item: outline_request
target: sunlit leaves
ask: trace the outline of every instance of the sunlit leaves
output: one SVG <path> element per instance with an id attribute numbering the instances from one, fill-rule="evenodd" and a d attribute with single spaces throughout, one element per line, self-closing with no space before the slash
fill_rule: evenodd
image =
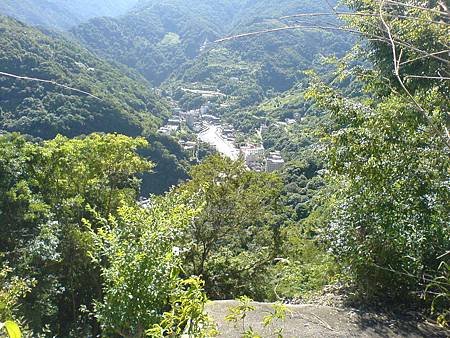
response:
<path id="1" fill-rule="evenodd" d="M 17 323 L 12 321 L 7 321 L 3 323 L 1 323 L 0 328 L 3 327 L 6 331 L 9 337 L 10 338 L 21 338 L 22 336 L 21 331 Z"/>
<path id="2" fill-rule="evenodd" d="M 112 217 L 102 222 L 104 226 L 96 233 L 92 233 L 97 244 L 96 256 L 102 257 L 95 262 L 105 261 L 108 263 L 101 267 L 104 284 L 104 299 L 96 303 L 96 315 L 106 332 L 120 332 L 140 337 L 139 332 L 143 335 L 143 330 L 159 324 L 166 316 L 167 299 L 183 288 L 179 275 L 181 268 L 181 258 L 177 254 L 174 245 L 198 211 L 185 204 L 179 196 L 155 199 L 147 210 L 139 207 L 124 207 L 119 210 L 117 217 Z M 199 289 L 195 297 L 204 297 Z M 196 301 L 188 296 L 187 300 Z"/>
<path id="3" fill-rule="evenodd" d="M 435 274 L 440 262 L 438 258 L 450 246 L 449 227 L 449 150 L 444 128 L 448 121 L 448 82 L 429 79 L 409 79 L 404 90 L 394 75 L 394 63 L 391 46 L 381 39 L 359 46 L 366 54 L 358 53 L 359 58 L 366 56 L 372 68 L 354 73 L 365 86 L 367 98 L 349 98 L 314 77 L 308 96 L 315 99 L 319 107 L 329 112 L 334 124 L 324 141 L 327 151 L 328 186 L 335 191 L 323 196 L 324 202 L 328 207 L 329 216 L 322 233 L 329 241 L 330 249 L 348 270 L 361 291 L 369 295 L 379 294 L 397 296 L 413 291 L 425 290 L 421 278 Z M 448 43 L 448 34 L 444 25 L 429 20 L 440 20 L 426 10 L 414 10 L 404 6 L 389 5 L 383 8 L 383 12 L 394 33 L 396 41 L 407 41 L 415 48 L 397 47 L 405 64 L 400 73 L 401 78 L 407 74 L 430 75 L 440 70 L 445 61 L 439 62 L 429 56 L 414 60 L 421 55 L 417 49 L 431 53 L 437 51 L 436 41 Z M 387 37 L 380 23 L 379 1 L 347 1 L 360 14 L 374 14 L 353 17 L 347 21 L 353 27 L 368 34 Z M 344 64 L 349 71 L 355 70 L 349 59 Z"/>
<path id="4" fill-rule="evenodd" d="M 78 326 L 78 317 L 86 316 L 79 311 L 81 304 L 90 307 L 94 299 L 100 297 L 101 279 L 98 267 L 93 265 L 88 254 L 95 244 L 83 221 L 117 217 L 118 208 L 135 205 L 139 183 L 135 175 L 151 169 L 152 164 L 138 155 L 136 151 L 147 146 L 145 139 L 135 139 L 121 135 L 105 135 L 93 134 L 84 138 L 70 139 L 61 136 L 40 144 L 33 144 L 16 135 L 1 136 L 0 183 L 0 209 L 2 214 L 0 225 L 5 235 L 0 242 L 2 251 L 24 275 L 34 277 L 38 282 L 37 287 L 32 290 L 29 303 L 24 303 L 25 307 L 33 312 L 33 318 L 30 322 L 31 328 L 39 330 L 46 324 L 58 335 L 67 336 L 69 330 L 86 330 Z M 56 318 L 62 318 L 67 324 L 64 329 L 60 329 Z M 103 226 L 98 222 L 94 222 L 92 229 Z M 72 303 L 70 310 L 65 306 Z"/>
<path id="5" fill-rule="evenodd" d="M 264 271 L 269 265 L 275 250 L 277 215 L 282 184 L 280 178 L 274 174 L 256 173 L 247 169 L 242 161 L 235 162 L 219 156 L 212 156 L 191 171 L 192 180 L 181 186 L 179 190 L 192 198 L 193 202 L 201 207 L 201 211 L 186 232 L 185 238 L 187 250 L 186 257 L 186 269 L 191 273 L 202 276 L 206 282 L 205 288 L 212 295 L 219 297 L 232 297 L 246 290 L 255 294 L 264 292 L 254 284 L 260 282 L 256 276 L 263 279 Z"/>

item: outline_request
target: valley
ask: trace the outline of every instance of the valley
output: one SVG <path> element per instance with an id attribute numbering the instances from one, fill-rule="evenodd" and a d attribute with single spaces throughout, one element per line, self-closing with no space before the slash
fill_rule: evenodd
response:
<path id="1" fill-rule="evenodd" d="M 31 337 L 192 338 L 231 337 L 253 338 L 284 337 L 396 337 L 447 336 L 450 319 L 450 243 L 449 58 L 450 16 L 446 1 L 312 0 L 23 0 L 0 1 L 0 283 L 0 336 L 11 338 Z"/>

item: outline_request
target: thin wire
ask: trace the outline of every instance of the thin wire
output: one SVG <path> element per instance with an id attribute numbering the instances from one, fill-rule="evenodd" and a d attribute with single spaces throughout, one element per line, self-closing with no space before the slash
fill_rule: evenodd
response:
<path id="1" fill-rule="evenodd" d="M 323 13 L 317 12 L 319 13 L 302 13 L 291 15 L 281 17 L 278 19 L 282 20 L 294 18 L 314 17 L 327 16 L 351 16 L 372 17 L 378 17 L 378 14 L 374 13 L 364 13 L 352 12 L 354 13 L 346 12 Z M 391 14 L 385 13 L 384 16 L 404 19 L 409 20 L 417 20 L 425 22 L 428 22 L 441 25 L 450 26 L 450 24 L 446 22 L 440 21 L 436 21 L 413 16 L 401 15 Z"/>
<path id="2" fill-rule="evenodd" d="M 434 76 L 428 76 L 410 75 L 405 75 L 405 78 L 409 78 L 424 79 L 429 79 L 446 80 L 450 80 L 450 77 Z"/>
<path id="3" fill-rule="evenodd" d="M 31 81 L 38 82 L 47 83 L 60 87 L 73 91 L 84 94 L 88 96 L 96 99 L 101 101 L 102 99 L 88 92 L 65 85 L 61 84 L 60 84 L 52 80 L 47 80 L 36 78 L 23 76 L 19 76 L 14 74 L 3 72 L 0 71 L 0 76 L 10 77 L 13 78 L 21 80 Z"/>
<path id="4" fill-rule="evenodd" d="M 401 62 L 400 65 L 403 65 L 411 63 L 428 57 L 428 55 L 424 56 L 423 56 L 408 60 L 408 61 Z M 437 52 L 433 53 L 430 53 L 430 55 L 435 55 L 447 53 L 447 52 L 450 53 L 450 50 L 445 50 Z"/>

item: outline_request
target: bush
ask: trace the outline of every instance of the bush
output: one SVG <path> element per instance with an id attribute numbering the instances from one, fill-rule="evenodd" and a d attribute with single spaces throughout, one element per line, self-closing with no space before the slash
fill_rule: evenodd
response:
<path id="1" fill-rule="evenodd" d="M 4 330 L 10 338 L 20 338 L 22 333 L 19 327 L 18 322 L 24 325 L 22 319 L 17 316 L 20 299 L 24 297 L 31 289 L 34 284 L 34 280 L 28 280 L 11 275 L 13 270 L 6 265 L 3 265 L 3 267 L 0 271 L 0 332 Z"/>
<path id="2" fill-rule="evenodd" d="M 179 250 L 175 245 L 184 229 L 190 222 L 196 211 L 184 204 L 175 194 L 168 198 L 155 198 L 148 210 L 137 207 L 124 207 L 119 210 L 117 217 L 110 217 L 101 221 L 101 226 L 97 232 L 91 231 L 97 245 L 97 252 L 93 256 L 94 262 L 100 265 L 104 281 L 103 292 L 103 300 L 96 303 L 95 314 L 106 336 L 118 334 L 124 337 L 145 337 L 147 329 L 155 334 L 157 327 L 164 332 L 201 332 L 199 325 L 206 323 L 207 319 L 201 310 L 206 301 L 201 282 L 195 279 L 184 280 L 180 277 L 181 269 L 181 259 Z"/>
<path id="3" fill-rule="evenodd" d="M 270 276 L 270 288 L 275 292 L 274 296 L 278 299 L 294 299 L 299 298 L 306 299 L 322 291 L 325 286 L 335 283 L 338 277 L 338 270 L 334 258 L 316 243 L 316 241 L 308 239 L 299 231 L 298 227 L 289 226 L 283 229 L 282 234 L 283 240 L 282 251 L 282 258 L 278 259 L 276 263 L 269 272 Z"/>
<path id="4" fill-rule="evenodd" d="M 180 187 L 179 191 L 194 198 L 196 205 L 201 206 L 201 211 L 187 230 L 184 239 L 184 245 L 187 249 L 185 264 L 186 270 L 189 274 L 200 276 L 205 280 L 205 288 L 210 296 L 217 299 L 227 299 L 246 294 L 259 299 L 265 299 L 265 292 L 261 281 L 268 277 L 265 273 L 272 263 L 277 244 L 277 221 L 278 201 L 281 191 L 281 180 L 275 174 L 250 172 L 242 161 L 235 162 L 219 156 L 212 156 L 192 170 L 192 180 Z"/>

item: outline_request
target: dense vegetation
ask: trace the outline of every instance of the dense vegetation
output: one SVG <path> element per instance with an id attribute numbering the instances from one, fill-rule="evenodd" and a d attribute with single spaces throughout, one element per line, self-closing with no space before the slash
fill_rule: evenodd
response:
<path id="1" fill-rule="evenodd" d="M 276 255 L 280 240 L 279 229 L 281 222 L 276 216 L 280 206 L 278 202 L 282 186 L 281 181 L 275 174 L 249 172 L 244 163 L 225 160 L 217 155 L 206 160 L 199 166 L 194 168 L 191 174 L 192 179 L 179 189 L 188 196 L 196 196 L 202 206 L 202 211 L 191 225 L 184 246 L 187 250 L 185 269 L 188 274 L 200 276 L 205 280 L 207 293 L 215 299 L 226 299 L 244 294 L 263 299 L 267 297 L 267 289 L 261 286 L 261 282 L 270 276 L 267 271 Z"/>
<path id="2" fill-rule="evenodd" d="M 25 277 L 26 282 L 35 286 L 24 301 L 23 309 L 31 329 L 37 333 L 47 329 L 61 336 L 78 335 L 73 324 L 81 314 L 82 304 L 92 308 L 92 302 L 101 292 L 100 272 L 91 262 L 88 252 L 93 244 L 85 221 L 116 214 L 117 208 L 125 203 L 134 203 L 136 196 L 136 183 L 129 175 L 150 168 L 150 164 L 135 155 L 134 150 L 138 147 L 145 145 L 145 141 L 119 136 L 105 136 L 93 135 L 84 140 L 71 140 L 61 137 L 40 145 L 29 143 L 17 135 L 1 137 L 1 166 L 2 173 L 1 190 L 1 229 L 6 234 L 2 238 L 2 260 L 14 266 L 15 273 Z"/>
<path id="3" fill-rule="evenodd" d="M 173 137 L 162 135 L 156 133 L 152 133 L 145 138 L 149 143 L 148 147 L 140 152 L 141 156 L 153 161 L 155 165 L 151 172 L 143 174 L 142 178 L 143 180 L 140 192 L 141 196 L 147 197 L 150 194 L 162 194 L 167 191 L 170 187 L 175 186 L 189 178 L 188 171 L 190 164 L 189 157 L 178 143 Z"/>
<path id="4" fill-rule="evenodd" d="M 449 19 L 440 1 L 430 1 L 426 8 L 411 0 L 401 3 L 373 0 L 347 0 L 343 2 L 356 14 L 348 15 L 337 8 L 341 29 L 360 33 L 361 41 L 341 59 L 316 57 L 325 51 L 312 40 L 331 41 L 335 35 L 319 32 L 266 33 L 222 44 L 197 55 L 203 38 L 280 25 L 279 16 L 305 10 L 294 1 L 252 1 L 236 3 L 229 1 L 193 1 L 189 7 L 184 1 L 146 2 L 139 9 L 120 19 L 98 19 L 73 31 L 89 38 L 88 44 L 99 53 L 133 67 L 157 83 L 167 80 L 162 89 L 173 93 L 188 106 L 200 100 L 173 89 L 182 84 L 197 81 L 228 93 L 231 105 L 220 113 L 247 136 L 261 137 L 266 149 L 280 151 L 287 163 L 280 173 L 250 172 L 242 160 L 233 161 L 214 154 L 193 167 L 175 139 L 154 133 L 154 128 L 166 115 L 164 107 L 140 77 L 123 67 L 114 67 L 71 42 L 27 27 L 11 19 L 0 18 L 0 40 L 6 47 L 0 51 L 0 68 L 6 72 L 52 80 L 93 94 L 101 100 L 48 83 L 42 84 L 1 77 L 0 122 L 4 131 L 0 137 L 0 283 L 0 327 L 16 331 L 17 322 L 26 335 L 34 337 L 181 337 L 213 337 L 216 330 L 203 309 L 208 298 L 225 299 L 246 295 L 262 301 L 303 299 L 331 284 L 343 285 L 343 291 L 367 303 L 374 300 L 392 305 L 412 303 L 430 309 L 441 326 L 450 320 L 449 259 L 450 240 L 449 59 L 446 47 L 450 44 Z M 216 88 L 216 83 L 236 75 L 233 87 Z M 158 60 L 153 57 L 161 51 L 154 41 L 171 44 Z M 127 61 L 130 56 L 140 60 L 141 52 L 150 55 L 139 64 Z M 160 193 L 140 202 L 140 193 Z M 147 18 L 154 18 L 155 30 L 150 32 Z M 285 118 L 297 118 L 294 124 L 282 123 Z M 11 130 L 45 139 L 30 139 Z M 264 124 L 261 135 L 253 135 L 256 128 Z M 120 48 L 108 50 L 113 41 Z M 234 73 L 241 65 L 246 72 Z M 314 71 L 302 72 L 304 66 Z"/>
<path id="5" fill-rule="evenodd" d="M 0 3 L 0 13 L 6 15 L 13 17 L 28 24 L 44 26 L 50 28 L 67 29 L 95 17 L 102 16 L 115 16 L 123 14 L 139 1 L 137 0 L 98 0 L 94 1 L 86 0 L 23 0 L 19 1 L 11 0 L 2 0 Z"/>
<path id="6" fill-rule="evenodd" d="M 201 307 L 205 300 L 201 283 L 196 279 L 183 279 L 183 275 L 195 274 L 205 276 L 209 295 L 227 297 L 249 292 L 264 298 L 269 296 L 257 286 L 262 277 L 269 279 L 272 260 L 281 248 L 280 220 L 277 216 L 277 196 L 281 188 L 279 179 L 274 174 L 258 174 L 247 171 L 242 164 L 214 157 L 192 171 L 193 180 L 163 197 L 152 199 L 146 209 L 136 203 L 139 185 L 135 175 L 150 170 L 153 165 L 138 155 L 136 150 L 149 146 L 144 139 L 133 139 L 125 136 L 93 134 L 85 138 L 69 139 L 60 136 L 40 144 L 29 143 L 15 133 L 0 137 L 2 174 L 0 209 L 2 213 L 0 227 L 4 234 L 1 241 L 2 262 L 15 268 L 5 274 L 6 279 L 10 273 L 20 277 L 26 297 L 21 301 L 20 312 L 25 315 L 28 328 L 36 334 L 48 331 L 59 336 L 76 336 L 111 332 L 126 336 L 140 337 L 148 329 L 156 329 L 166 321 L 167 300 L 173 295 L 175 304 L 186 291 L 190 295 L 186 300 Z M 7 303 L 10 318 L 18 310 L 15 297 L 14 304 Z M 248 207 L 254 210 L 255 214 L 247 214 Z"/>
<path id="7" fill-rule="evenodd" d="M 450 107 L 448 74 L 449 55 L 442 52 L 442 46 L 449 45 L 448 17 L 439 9 L 415 8 L 414 3 L 380 6 L 378 1 L 346 1 L 350 7 L 365 16 L 354 16 L 347 20 L 347 26 L 373 36 L 382 36 L 385 40 L 372 40 L 339 64 L 342 74 L 355 73 L 364 86 L 364 96 L 350 99 L 337 89 L 314 78 L 309 94 L 321 109 L 328 111 L 332 122 L 324 141 L 328 188 L 324 193 L 323 209 L 319 209 L 323 222 L 322 235 L 338 260 L 347 271 L 360 293 L 367 297 L 399 298 L 412 300 L 417 293 L 433 298 L 433 292 L 441 296 L 434 304 L 448 310 L 448 276 L 441 269 L 448 260 L 450 244 L 449 219 L 449 155 L 448 112 Z M 371 61 L 372 69 L 355 66 L 354 59 Z M 438 283 L 433 286 L 440 292 L 424 288 L 434 277 Z M 409 40 L 407 45 L 402 44 L 403 39 Z"/>
<path id="8" fill-rule="evenodd" d="M 1 43 L 4 47 L 0 52 L 0 63 L 2 72 L 52 81 L 87 92 L 82 93 L 49 83 L 15 79 L 5 76 L 0 76 L 0 131 L 16 131 L 37 138 L 50 139 L 59 134 L 71 137 L 96 132 L 117 132 L 132 136 L 144 135 L 151 145 L 143 156 L 151 156 L 157 163 L 153 173 L 145 175 L 141 192 L 145 197 L 150 193 L 161 193 L 187 177 L 188 158 L 174 139 L 156 134 L 156 129 L 169 114 L 167 106 L 163 99 L 154 93 L 145 80 L 140 76 L 99 59 L 74 42 L 26 26 L 12 19 L 0 16 Z"/>
<path id="9" fill-rule="evenodd" d="M 138 70 L 149 81 L 154 84 L 160 84 L 182 64 L 198 55 L 200 48 L 206 39 L 213 40 L 221 35 L 223 31 L 222 25 L 227 21 L 227 16 L 231 20 L 229 13 L 232 7 L 228 2 L 204 1 L 187 2 L 179 0 L 180 1 L 146 1 L 128 14 L 120 18 L 98 18 L 74 28 L 72 31 L 76 37 L 97 54 L 127 65 Z"/>
<path id="10" fill-rule="evenodd" d="M 286 162 L 285 167 L 282 172 L 282 176 L 284 181 L 283 196 L 283 203 L 291 207 L 293 214 L 291 217 L 295 220 L 301 220 L 306 218 L 314 208 L 314 197 L 323 185 L 323 178 L 320 173 L 324 166 L 324 160 L 320 150 L 319 142 L 320 134 L 320 129 L 327 124 L 327 119 L 323 116 L 308 116 L 303 119 L 301 124 L 295 124 L 291 126 L 281 126 L 273 125 L 263 132 L 263 144 L 266 149 L 270 151 L 280 151 Z"/>

